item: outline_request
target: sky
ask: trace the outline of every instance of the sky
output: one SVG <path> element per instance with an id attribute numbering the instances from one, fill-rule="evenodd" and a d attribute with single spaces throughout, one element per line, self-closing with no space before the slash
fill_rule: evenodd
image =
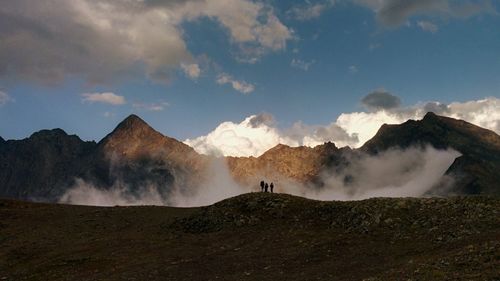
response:
<path id="1" fill-rule="evenodd" d="M 314 146 L 330 140 L 340 146 L 358 147 L 374 135 L 382 123 L 400 123 L 410 119 L 420 119 L 428 111 L 465 120 L 500 133 L 500 2 L 483 0 L 308 0 L 304 1 L 250 0 L 37 0 L 7 0 L 0 7 L 0 136 L 6 139 L 22 139 L 41 129 L 60 128 L 85 140 L 100 140 L 128 115 L 137 114 L 158 131 L 193 146 L 200 153 L 220 155 L 257 156 L 278 143 Z"/>

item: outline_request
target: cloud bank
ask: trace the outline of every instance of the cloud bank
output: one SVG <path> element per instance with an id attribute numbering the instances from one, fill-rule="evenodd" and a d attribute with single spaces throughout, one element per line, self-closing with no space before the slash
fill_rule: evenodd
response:
<path id="1" fill-rule="evenodd" d="M 464 120 L 471 123 L 500 133 L 500 99 L 492 97 L 474 101 L 460 102 L 455 102 L 448 104 L 433 102 L 420 103 L 409 107 L 401 107 L 399 98 L 387 92 L 381 91 L 374 91 L 362 99 L 362 104 L 370 110 L 360 112 L 342 113 L 338 118 L 327 125 L 309 125 L 299 121 L 289 128 L 278 128 L 270 114 L 253 115 L 238 123 L 228 121 L 221 124 L 208 134 L 194 139 L 188 139 L 183 141 L 201 154 L 232 156 L 258 156 L 279 143 L 291 146 L 298 146 L 303 145 L 313 147 L 328 141 L 334 142 L 339 147 L 346 146 L 359 147 L 372 138 L 383 124 L 399 124 L 411 119 L 421 119 L 429 111 L 441 115 Z M 258 122 L 254 120 L 267 120 L 264 122 Z"/>

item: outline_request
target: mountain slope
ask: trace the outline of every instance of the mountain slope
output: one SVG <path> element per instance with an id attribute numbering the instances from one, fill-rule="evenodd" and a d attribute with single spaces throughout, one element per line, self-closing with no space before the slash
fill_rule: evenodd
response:
<path id="1" fill-rule="evenodd" d="M 95 142 L 85 142 L 75 135 L 67 135 L 62 129 L 55 129 L 53 130 L 43 130 L 33 134 L 28 138 L 18 141 L 10 140 L 5 142 L 0 145 L 0 196 L 24 199 L 41 200 L 49 200 L 62 194 L 68 186 L 74 182 L 74 178 L 82 174 L 79 164 L 80 160 L 84 158 L 96 148 Z"/>
<path id="2" fill-rule="evenodd" d="M 99 142 L 95 153 L 97 158 L 93 161 L 109 166 L 110 170 L 104 182 L 111 183 L 119 181 L 135 192 L 140 192 L 142 188 L 154 187 L 165 197 L 173 187 L 182 188 L 188 188 L 196 185 L 204 178 L 208 163 L 207 157 L 198 154 L 190 147 L 172 138 L 163 135 L 152 128 L 136 115 L 131 115 L 123 121 L 109 134 Z M 98 174 L 100 170 L 96 169 L 90 174 Z"/>
<path id="3" fill-rule="evenodd" d="M 359 150 L 373 154 L 386 150 L 392 147 L 407 148 L 411 146 L 420 146 L 428 144 L 440 149 L 451 148 L 456 150 L 462 154 L 446 172 L 457 179 L 455 192 L 463 194 L 500 194 L 500 136 L 489 130 L 474 125 L 464 121 L 428 113 L 422 120 L 418 121 L 411 120 L 399 125 L 383 125 L 374 138 L 369 141 Z"/>
<path id="4" fill-rule="evenodd" d="M 258 183 L 262 179 L 269 181 L 278 182 L 295 181 L 299 183 L 313 182 L 318 175 L 322 165 L 326 158 L 337 152 L 338 148 L 332 143 L 326 143 L 322 145 L 312 148 L 303 146 L 299 147 L 291 147 L 280 144 L 269 150 L 257 158 L 253 157 L 227 157 L 227 163 L 233 177 L 242 183 L 247 184 L 253 184 Z"/>

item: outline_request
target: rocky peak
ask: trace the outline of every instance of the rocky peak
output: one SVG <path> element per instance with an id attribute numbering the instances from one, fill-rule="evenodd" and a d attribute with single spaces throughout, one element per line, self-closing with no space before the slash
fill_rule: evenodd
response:
<path id="1" fill-rule="evenodd" d="M 117 125 L 117 126 L 106 138 L 114 136 L 119 136 L 120 138 L 130 136 L 128 137 L 140 136 L 144 137 L 148 135 L 162 135 L 156 131 L 146 123 L 146 122 L 136 115 L 130 115 Z"/>
<path id="2" fill-rule="evenodd" d="M 32 134 L 32 135 L 28 138 L 33 140 L 52 139 L 64 137 L 67 137 L 68 135 L 65 131 L 59 128 L 55 128 L 57 129 L 45 130 L 41 130 Z"/>
<path id="3" fill-rule="evenodd" d="M 129 159 L 136 160 L 140 158 L 163 159 L 167 159 L 171 162 L 176 162 L 183 163 L 187 161 L 198 161 L 192 159 L 200 157 L 191 147 L 175 139 L 165 136 L 151 127 L 143 120 L 136 115 L 132 114 L 125 119 L 108 135 L 98 144 L 101 152 L 108 156 L 120 156 Z"/>

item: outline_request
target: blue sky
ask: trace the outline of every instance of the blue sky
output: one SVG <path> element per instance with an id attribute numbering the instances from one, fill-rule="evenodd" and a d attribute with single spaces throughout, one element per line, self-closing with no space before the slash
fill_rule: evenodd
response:
<path id="1" fill-rule="evenodd" d="M 284 132 L 296 123 L 327 125 L 335 121 L 342 113 L 363 112 L 374 113 L 361 100 L 366 96 L 377 91 L 400 100 L 402 109 L 415 108 L 433 100 L 446 105 L 490 98 L 496 103 L 489 109 L 498 114 L 500 88 L 500 5 L 494 1 L 401 1 L 393 0 L 367 1 L 266 1 L 236 0 L 230 5 L 214 0 L 207 6 L 195 0 L 154 5 L 139 1 L 152 14 L 145 14 L 122 1 L 104 1 L 108 6 L 93 6 L 92 1 L 74 1 L 83 5 L 47 0 L 36 2 L 61 7 L 61 11 L 39 9 L 38 5 L 23 0 L 1 5 L 0 12 L 10 16 L 0 20 L 0 79 L 0 136 L 6 139 L 23 138 L 40 129 L 59 127 L 86 140 L 100 140 L 129 114 L 136 113 L 163 134 L 182 140 L 206 135 L 225 120 L 237 124 L 253 114 L 270 113 L 273 117 L 272 127 Z M 134 20 L 121 25 L 119 14 L 108 19 L 105 8 L 123 12 L 124 16 L 133 15 Z M 104 98 L 103 92 L 123 99 L 114 102 Z M 129 30 L 138 31 L 123 38 L 122 33 Z M 181 66 L 192 67 L 191 77 Z M 467 116 L 475 112 L 458 112 L 454 115 Z M 63 16 L 66 10 L 78 16 Z M 82 35 L 74 36 L 73 27 Z M 397 4 L 407 6 L 398 11 Z"/>

